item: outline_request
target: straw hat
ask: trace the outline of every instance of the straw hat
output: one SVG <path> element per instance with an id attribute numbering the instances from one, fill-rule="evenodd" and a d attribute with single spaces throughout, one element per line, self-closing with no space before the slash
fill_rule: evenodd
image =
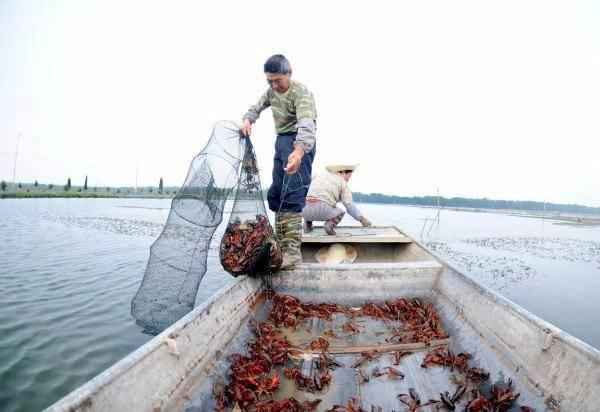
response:
<path id="1" fill-rule="evenodd" d="M 318 251 L 316 255 L 316 260 L 320 263 L 326 264 L 330 264 L 351 263 L 355 261 L 357 257 L 357 252 L 355 248 L 350 245 L 346 245 L 339 243 L 334 243 L 328 246 L 325 246 Z"/>
<path id="2" fill-rule="evenodd" d="M 341 171 L 348 170 L 354 171 L 358 166 L 358 164 L 336 164 L 334 165 L 330 165 L 326 166 L 326 170 L 332 173 L 336 173 Z"/>

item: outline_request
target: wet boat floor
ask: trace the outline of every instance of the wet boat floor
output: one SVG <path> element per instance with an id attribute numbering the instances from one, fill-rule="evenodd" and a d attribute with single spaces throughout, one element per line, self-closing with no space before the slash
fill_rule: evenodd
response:
<path id="1" fill-rule="evenodd" d="M 419 395 L 422 404 L 431 399 L 440 400 L 440 394 L 447 391 L 451 394 L 463 383 L 463 375 L 446 367 L 431 367 L 425 368 L 421 366 L 427 353 L 433 349 L 427 346 L 420 349 L 414 349 L 396 365 L 393 352 L 378 353 L 375 359 L 365 361 L 359 367 L 370 380 L 365 383 L 354 364 L 363 356 L 359 353 L 332 353 L 333 349 L 361 346 L 389 345 L 388 339 L 392 334 L 392 328 L 402 328 L 402 322 L 380 320 L 365 316 L 351 317 L 336 312 L 330 320 L 312 318 L 306 319 L 295 328 L 277 328 L 290 342 L 292 347 L 304 349 L 309 352 L 310 342 L 322 337 L 330 342 L 328 353 L 340 366 L 331 370 L 332 382 L 321 391 L 313 393 L 298 389 L 295 382 L 284 375 L 282 367 L 273 368 L 280 376 L 281 382 L 278 390 L 272 395 L 272 399 L 279 400 L 292 397 L 301 402 L 321 399 L 317 411 L 326 411 L 337 405 L 346 406 L 352 398 L 356 398 L 365 411 L 406 411 L 410 410 L 398 398 L 398 394 L 408 394 L 411 388 Z M 208 388 L 208 383 L 197 389 L 185 408 L 185 412 L 213 411 L 215 403 L 211 393 L 214 382 L 227 383 L 229 361 L 222 361 L 217 364 Z M 304 376 L 312 376 L 313 369 L 318 369 L 318 357 L 305 355 L 292 357 L 284 368 L 298 367 Z M 229 346 L 224 358 L 234 353 L 247 354 L 247 343 L 254 337 L 247 324 Z M 256 308 L 255 316 L 247 323 L 266 320 L 271 307 L 270 302 Z M 373 375 L 375 371 L 385 372 L 387 367 L 392 367 L 404 375 L 404 379 L 392 379 L 387 374 L 377 377 Z M 449 410 L 438 404 L 420 407 L 417 411 L 442 411 Z M 463 410 L 471 398 L 468 392 L 456 404 L 456 410 Z M 359 333 L 352 333 L 344 330 L 344 326 L 350 319 L 358 327 Z M 488 382 L 479 388 L 488 390 L 492 382 Z M 519 411 L 517 402 L 509 411 Z M 475 362 L 470 362 L 469 367 L 479 367 Z M 452 349 L 459 352 L 459 348 L 452 343 Z"/>
<path id="2" fill-rule="evenodd" d="M 449 369 L 438 367 L 425 369 L 421 367 L 424 358 L 430 348 L 426 347 L 402 357 L 399 364 L 395 366 L 393 352 L 379 353 L 375 359 L 365 360 L 358 368 L 352 367 L 363 357 L 360 353 L 352 354 L 330 354 L 341 366 L 331 370 L 332 377 L 331 384 L 321 392 L 309 393 L 297 389 L 294 382 L 282 375 L 280 390 L 274 394 L 274 399 L 293 397 L 300 401 L 322 399 L 318 410 L 326 410 L 336 405 L 346 405 L 351 398 L 356 398 L 365 410 L 370 411 L 372 406 L 381 407 L 383 411 L 402 411 L 407 408 L 398 400 L 398 394 L 407 393 L 411 387 L 418 393 L 423 403 L 430 399 L 439 399 L 440 393 L 446 391 L 453 393 L 458 385 L 450 383 L 453 374 Z M 358 326 L 359 333 L 345 332 L 343 327 L 351 318 L 341 314 L 335 314 L 331 321 L 312 318 L 307 320 L 295 329 L 279 328 L 294 347 L 307 348 L 311 341 L 323 337 L 329 341 L 330 349 L 347 347 L 389 345 L 386 339 L 392 335 L 391 327 L 398 328 L 402 326 L 401 322 L 386 322 L 368 317 L 358 317 L 353 320 L 353 324 Z M 304 376 L 312 376 L 312 370 L 317 367 L 317 358 L 297 361 Z M 384 373 L 387 367 L 392 367 L 405 375 L 404 380 L 392 379 L 386 374 L 375 378 L 374 372 Z M 370 379 L 366 383 L 359 375 L 359 369 Z M 419 409 L 423 411 L 438 409 L 433 406 Z"/>

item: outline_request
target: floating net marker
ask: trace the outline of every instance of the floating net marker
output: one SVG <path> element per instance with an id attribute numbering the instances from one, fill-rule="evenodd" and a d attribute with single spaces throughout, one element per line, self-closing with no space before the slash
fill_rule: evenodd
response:
<path id="1" fill-rule="evenodd" d="M 209 247 L 216 228 L 221 224 L 226 200 L 236 189 L 236 199 L 234 203 L 234 210 L 253 212 L 252 219 L 242 213 L 235 213 L 236 218 L 249 224 L 261 214 L 266 218 L 266 213 L 254 151 L 250 139 L 240 137 L 239 126 L 230 121 L 222 121 L 215 125 L 208 143 L 192 161 L 184 183 L 173 199 L 168 217 L 162 232 L 150 248 L 150 255 L 141 285 L 131 303 L 131 312 L 137 323 L 144 327 L 146 333 L 157 334 L 193 309 L 199 285 L 206 272 Z M 273 245 L 271 226 L 267 219 L 261 232 L 269 236 L 262 236 L 260 242 L 256 243 L 256 234 L 252 238 L 255 244 L 245 249 L 252 256 L 256 255 L 254 249 L 260 250 L 263 262 L 250 258 L 253 263 L 233 275 L 256 274 L 261 267 L 270 267 L 268 256 L 265 264 L 265 244 Z M 247 238 L 243 245 L 250 244 Z"/>

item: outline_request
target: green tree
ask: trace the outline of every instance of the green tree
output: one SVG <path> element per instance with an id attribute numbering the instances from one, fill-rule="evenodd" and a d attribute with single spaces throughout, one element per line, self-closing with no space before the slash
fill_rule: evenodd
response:
<path id="1" fill-rule="evenodd" d="M 86 174 L 84 185 L 83 190 L 87 191 L 88 187 L 88 177 Z"/>
<path id="2" fill-rule="evenodd" d="M 34 184 L 34 188 L 35 186 L 37 189 L 38 185 L 39 185 L 37 180 L 35 180 Z"/>
<path id="3" fill-rule="evenodd" d="M 158 188 L 158 192 L 162 194 L 163 192 L 163 179 L 161 176 L 160 179 Z"/>
<path id="4" fill-rule="evenodd" d="M 111 191 L 111 188 L 110 187 L 106 187 L 106 191 L 109 192 Z"/>
<path id="5" fill-rule="evenodd" d="M 48 186 L 48 189 L 51 190 L 55 187 L 54 186 L 51 182 Z"/>
<path id="6" fill-rule="evenodd" d="M 71 178 L 69 177 L 67 181 L 67 183 L 64 187 L 65 192 L 66 191 L 69 191 L 71 188 Z"/>
<path id="7" fill-rule="evenodd" d="M 17 186 L 20 190 L 22 188 L 22 184 L 20 183 L 19 182 Z"/>
<path id="8" fill-rule="evenodd" d="M 6 191 L 7 185 L 7 184 L 4 180 L 0 182 L 0 188 L 2 191 Z"/>

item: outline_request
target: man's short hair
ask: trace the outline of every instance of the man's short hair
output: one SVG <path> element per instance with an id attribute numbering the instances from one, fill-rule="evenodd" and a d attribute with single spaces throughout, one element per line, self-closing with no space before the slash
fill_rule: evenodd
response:
<path id="1" fill-rule="evenodd" d="M 281 74 L 291 74 L 291 66 L 287 58 L 279 53 L 268 58 L 264 65 L 264 73 Z"/>

